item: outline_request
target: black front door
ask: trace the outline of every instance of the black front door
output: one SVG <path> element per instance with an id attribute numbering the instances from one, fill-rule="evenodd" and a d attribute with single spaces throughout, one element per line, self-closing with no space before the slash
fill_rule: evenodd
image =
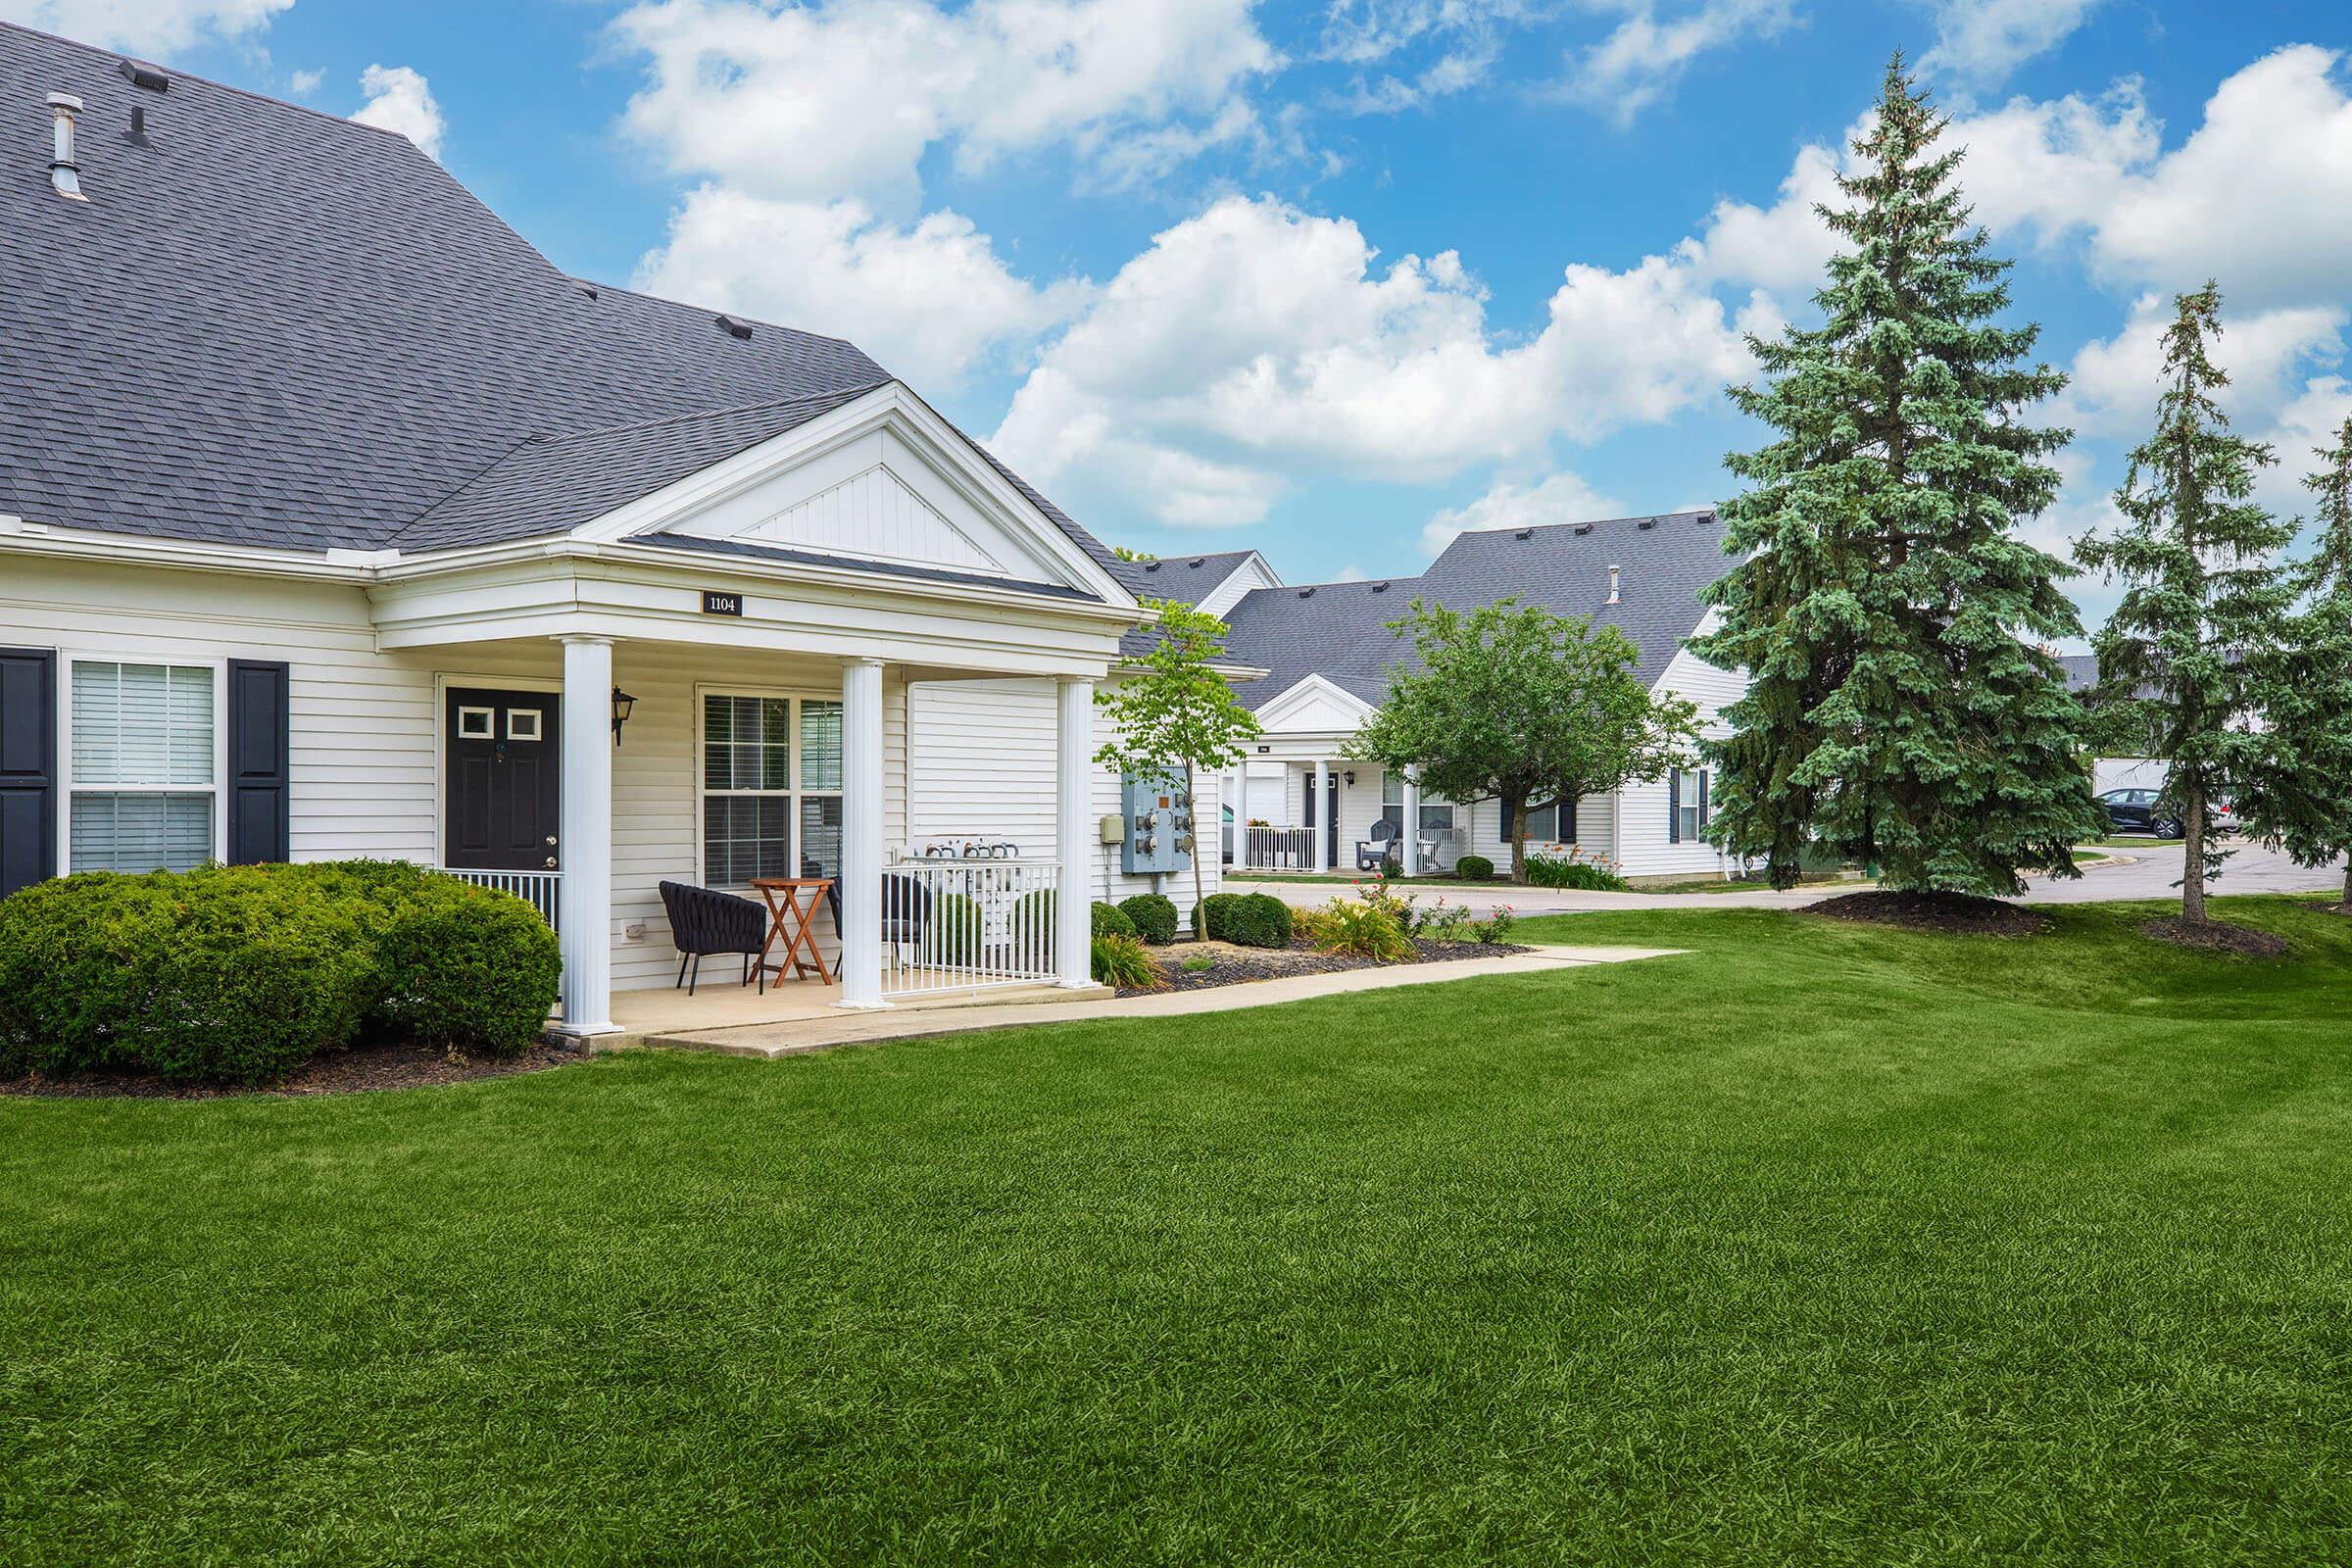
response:
<path id="1" fill-rule="evenodd" d="M 1310 829 L 1320 826 L 1325 838 L 1324 864 L 1337 869 L 1340 865 L 1337 809 L 1319 809 L 1326 805 L 1337 806 L 1329 797 L 1336 797 L 1336 776 L 1322 773 L 1320 769 L 1310 768 L 1305 776 L 1305 821 Z"/>
<path id="2" fill-rule="evenodd" d="M 453 688 L 447 692 L 445 717 L 447 741 L 445 860 L 452 867 L 510 870 L 552 870 L 560 868 L 560 696 L 550 693 Z"/>

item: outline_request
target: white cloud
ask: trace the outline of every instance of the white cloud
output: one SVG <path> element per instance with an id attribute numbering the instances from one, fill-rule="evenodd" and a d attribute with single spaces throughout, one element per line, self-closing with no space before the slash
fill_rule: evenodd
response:
<path id="1" fill-rule="evenodd" d="M 614 41 L 649 56 L 649 82 L 629 101 L 624 123 L 676 172 L 716 176 L 739 188 L 782 200 L 830 201 L 850 194 L 905 205 L 920 190 L 919 161 L 934 144 L 950 146 L 960 168 L 977 169 L 1004 155 L 1067 143 L 1088 159 L 1119 155 L 1131 137 L 1175 123 L 1227 140 L 1251 133 L 1255 122 L 1239 96 L 1250 78 L 1276 68 L 1278 57 L 1250 23 L 1250 0 L 981 0 L 954 10 L 933 0 L 827 0 L 774 9 L 738 0 L 653 0 L 625 11 L 612 24 Z"/>
<path id="2" fill-rule="evenodd" d="M 642 260 L 637 285 L 655 293 L 851 338 L 892 371 L 920 388 L 952 384 L 976 363 L 1032 338 L 1071 313 L 1083 298 L 1083 285 L 1065 282 L 1041 289 L 1014 275 L 969 220 L 953 212 L 933 212 L 907 228 L 880 220 L 855 200 L 823 205 L 775 200 L 710 184 L 690 192 L 672 218 L 665 245 Z"/>
<path id="3" fill-rule="evenodd" d="M 1230 198 L 1153 237 L 1044 354 L 996 434 L 997 445 L 1031 477 L 1150 507 L 1164 522 L 1253 522 L 1292 476 L 1314 472 L 1401 480 L 1443 478 L 1476 463 L 1534 459 L 1554 436 L 1591 442 L 1626 425 L 1660 420 L 1711 395 L 1747 363 L 1722 305 L 1695 282 L 1688 266 L 1654 257 L 1626 271 L 1568 266 L 1538 335 L 1517 344 L 1496 343 L 1486 324 L 1485 291 L 1452 251 L 1375 267 L 1377 254 L 1351 220 L 1310 216 L 1274 199 Z"/>
<path id="4" fill-rule="evenodd" d="M 364 71 L 361 83 L 368 100 L 352 118 L 359 122 L 373 125 L 405 135 L 428 156 L 438 159 L 447 123 L 430 90 L 426 77 L 412 68 L 370 65 Z"/>
<path id="5" fill-rule="evenodd" d="M 313 69 L 296 71 L 290 74 L 288 80 L 289 91 L 296 97 L 308 97 L 317 93 L 324 85 L 325 74 L 323 70 Z"/>
<path id="6" fill-rule="evenodd" d="M 1643 111 L 1665 97 L 1696 57 L 1754 34 L 1772 35 L 1792 21 L 1790 0 L 1703 0 L 1693 9 L 1661 21 L 1656 0 L 1631 0 L 1630 13 L 1600 43 L 1570 57 L 1568 74 L 1558 86 L 1559 95 L 1595 110 L 1623 129 Z"/>
<path id="7" fill-rule="evenodd" d="M 1346 113 L 1361 115 L 1399 113 L 1484 83 L 1502 53 L 1502 29 L 1534 15 L 1524 0 L 1336 0 L 1327 13 L 1320 52 L 1323 59 L 1357 66 L 1377 65 L 1418 45 L 1425 45 L 1424 60 L 1416 69 L 1401 69 L 1356 79 L 1334 103 Z"/>
<path id="8" fill-rule="evenodd" d="M 0 0 L 0 18 L 101 47 L 160 55 L 185 49 L 204 37 L 233 38 L 266 27 L 272 16 L 291 8 L 295 0 Z"/>
<path id="9" fill-rule="evenodd" d="M 1423 528 L 1421 541 L 1424 551 L 1435 557 L 1460 532 L 1511 528 L 1600 518 L 1619 514 L 1619 504 L 1594 490 L 1579 475 L 1563 471 L 1551 473 L 1530 486 L 1498 481 L 1470 504 L 1438 512 Z"/>
<path id="10" fill-rule="evenodd" d="M 1931 74 L 1949 75 L 1980 85 L 1995 85 L 2020 65 L 2055 47 L 2083 24 L 2102 0 L 1931 0 L 1937 24 L 1937 43 L 1919 61 L 1921 70 Z"/>

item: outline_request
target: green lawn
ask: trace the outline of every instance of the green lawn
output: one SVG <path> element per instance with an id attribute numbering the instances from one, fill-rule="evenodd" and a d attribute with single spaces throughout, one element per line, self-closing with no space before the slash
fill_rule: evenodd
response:
<path id="1" fill-rule="evenodd" d="M 1091 1023 L 906 1043 L 774 1062 L 652 1054 L 457 1088 L 318 1101 L 0 1103 L 0 1561 L 27 1562 L 1389 1561 L 1788 1564 L 2343 1562 L 2352 1545 L 2352 922 L 2278 899 L 2220 901 L 2227 916 L 2291 934 L 2299 956 L 2273 965 L 2175 955 L 2134 932 L 2155 907 L 2056 909 L 2058 932 L 2022 942 L 1906 936 L 1770 911 L 1713 909 L 1527 921 L 1533 934 L 1689 947 L 1692 956 L 1163 1022 Z"/>

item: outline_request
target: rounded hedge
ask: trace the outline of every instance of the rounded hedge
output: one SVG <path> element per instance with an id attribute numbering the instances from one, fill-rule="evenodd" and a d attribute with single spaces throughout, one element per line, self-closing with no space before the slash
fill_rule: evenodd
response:
<path id="1" fill-rule="evenodd" d="M 968 896 L 942 893 L 934 899 L 920 948 L 922 956 L 927 961 L 952 965 L 969 964 L 978 960 L 982 948 L 984 917 L 980 905 Z"/>
<path id="2" fill-rule="evenodd" d="M 1201 900 L 1196 907 L 1196 933 L 1201 940 L 1224 940 L 1230 912 L 1242 901 L 1243 895 L 1225 893 L 1211 894 Z"/>
<path id="3" fill-rule="evenodd" d="M 1293 918 L 1291 908 L 1278 898 L 1264 894 L 1252 894 L 1242 898 L 1228 916 L 1225 926 L 1227 940 L 1238 945 L 1269 949 L 1288 948 L 1293 936 Z"/>
<path id="4" fill-rule="evenodd" d="M 1487 858 L 1475 855 L 1466 855 L 1458 858 L 1455 867 L 1455 874 L 1459 879 L 1478 881 L 1494 879 L 1495 869 L 1494 861 Z"/>
<path id="5" fill-rule="evenodd" d="M 1117 907 L 1128 918 L 1144 941 L 1152 945 L 1164 946 L 1174 942 L 1178 928 L 1178 911 L 1172 901 L 1159 894 L 1141 894 L 1121 901 Z"/>
<path id="6" fill-rule="evenodd" d="M 172 1081 L 210 1079 L 253 1083 L 283 1076 L 321 1049 L 374 1033 L 416 1039 L 452 1051 L 514 1052 L 538 1038 L 557 996 L 560 962 L 556 939 L 534 910 L 519 900 L 401 862 L 209 867 L 186 873 L 85 873 L 33 885 L 0 902 L 0 1064 L 17 1071 L 145 1070 Z"/>
<path id="7" fill-rule="evenodd" d="M 1098 901 L 1091 905 L 1091 933 L 1093 937 L 1115 936 L 1134 937 L 1138 935 L 1134 922 L 1113 904 Z"/>

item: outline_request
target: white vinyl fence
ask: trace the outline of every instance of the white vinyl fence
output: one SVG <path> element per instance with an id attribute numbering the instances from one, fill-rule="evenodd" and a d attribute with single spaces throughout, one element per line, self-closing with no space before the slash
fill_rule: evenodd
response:
<path id="1" fill-rule="evenodd" d="M 1299 827 L 1268 827 L 1253 826 L 1246 828 L 1241 863 L 1245 868 L 1264 870 L 1311 870 L 1314 864 L 1314 836 L 1318 829 Z"/>
<path id="2" fill-rule="evenodd" d="M 446 874 L 476 885 L 511 894 L 531 905 L 553 929 L 559 925 L 561 872 L 539 870 L 491 870 L 467 868 L 443 868 Z"/>

